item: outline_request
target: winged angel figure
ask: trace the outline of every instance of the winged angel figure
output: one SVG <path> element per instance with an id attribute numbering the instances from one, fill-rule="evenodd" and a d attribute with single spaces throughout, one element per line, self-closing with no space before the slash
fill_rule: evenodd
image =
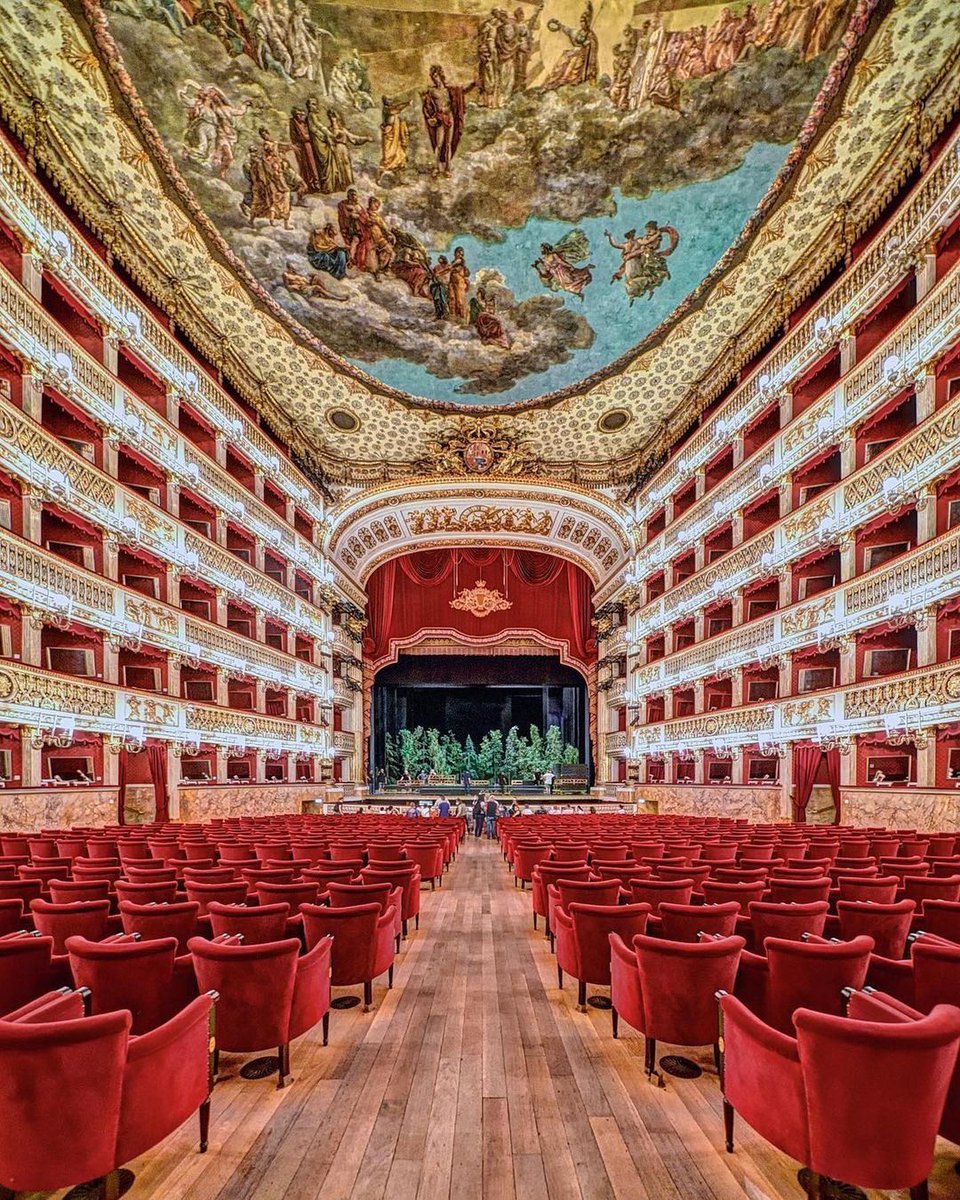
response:
<path id="1" fill-rule="evenodd" d="M 588 262 L 586 266 L 574 265 L 588 260 L 590 253 L 589 241 L 583 231 L 578 228 L 570 231 L 555 245 L 542 243 L 540 256 L 532 265 L 537 272 L 543 284 L 552 291 L 565 291 L 575 295 L 582 301 L 584 290 L 591 281 L 594 264 Z"/>

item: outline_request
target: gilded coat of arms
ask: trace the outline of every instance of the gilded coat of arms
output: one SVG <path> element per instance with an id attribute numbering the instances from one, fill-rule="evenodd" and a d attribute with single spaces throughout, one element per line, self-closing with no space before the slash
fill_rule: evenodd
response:
<path id="1" fill-rule="evenodd" d="M 512 607 L 512 602 L 504 598 L 498 589 L 488 589 L 484 580 L 478 579 L 476 585 L 472 588 L 464 588 L 455 599 L 450 601 L 450 606 L 461 611 L 465 611 L 478 618 L 482 618 L 495 612 L 507 610 Z"/>

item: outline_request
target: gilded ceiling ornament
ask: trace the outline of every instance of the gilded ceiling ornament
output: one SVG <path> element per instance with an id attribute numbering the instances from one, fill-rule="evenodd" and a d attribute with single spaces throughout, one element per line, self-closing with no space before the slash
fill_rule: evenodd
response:
<path id="1" fill-rule="evenodd" d="M 504 598 L 498 589 L 489 589 L 483 579 L 478 579 L 476 585 L 472 588 L 464 588 L 456 598 L 450 601 L 451 607 L 461 611 L 465 611 L 478 618 L 483 618 L 495 612 L 509 610 L 512 606 L 512 602 Z"/>
<path id="2" fill-rule="evenodd" d="M 527 441 L 504 429 L 502 421 L 497 418 L 481 421 L 464 418 L 454 426 L 446 428 L 428 441 L 428 453 L 417 465 L 419 470 L 435 474 L 510 476 L 543 474 L 542 466 L 536 455 L 526 448 Z"/>

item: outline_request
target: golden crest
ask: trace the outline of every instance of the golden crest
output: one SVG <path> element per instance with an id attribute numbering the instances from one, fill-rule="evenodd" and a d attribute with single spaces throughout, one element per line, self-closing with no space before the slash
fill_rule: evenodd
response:
<path id="1" fill-rule="evenodd" d="M 476 584 L 473 588 L 463 589 L 457 597 L 449 603 L 452 607 L 461 611 L 465 611 L 478 618 L 482 618 L 495 612 L 507 610 L 512 608 L 512 602 L 504 598 L 498 589 L 488 589 L 483 579 L 478 579 Z"/>

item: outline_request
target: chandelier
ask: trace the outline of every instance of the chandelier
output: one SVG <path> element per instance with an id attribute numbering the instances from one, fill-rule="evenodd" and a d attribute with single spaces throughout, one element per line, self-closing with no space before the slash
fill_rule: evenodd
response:
<path id="1" fill-rule="evenodd" d="M 473 588 L 464 588 L 450 603 L 451 607 L 461 611 L 465 611 L 478 618 L 482 618 L 495 612 L 509 610 L 512 606 L 512 601 L 506 600 L 498 589 L 489 589 L 483 579 L 478 579 Z"/>

